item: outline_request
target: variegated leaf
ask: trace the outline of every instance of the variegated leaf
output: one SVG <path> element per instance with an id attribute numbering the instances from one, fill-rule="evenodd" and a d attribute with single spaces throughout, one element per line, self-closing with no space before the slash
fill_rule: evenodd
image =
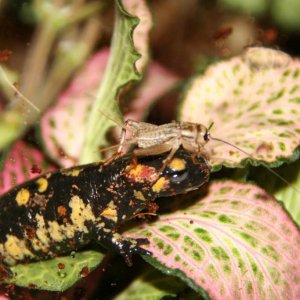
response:
<path id="1" fill-rule="evenodd" d="M 279 203 L 264 191 L 256 186 L 249 184 L 243 184 L 232 181 L 212 182 L 205 198 L 200 198 L 192 205 L 187 208 L 160 217 L 158 221 L 144 226 L 133 232 L 130 236 L 147 236 L 151 244 L 146 248 L 153 252 L 153 257 L 145 257 L 145 259 L 168 274 L 175 274 L 200 293 L 204 289 L 212 299 L 298 299 L 300 295 L 300 258 L 299 254 L 300 246 L 300 237 L 299 230 Z"/>
<path id="2" fill-rule="evenodd" d="M 282 202 L 287 211 L 288 211 L 295 222 L 300 226 L 300 200 L 299 202 L 300 194 L 300 159 L 289 165 L 284 165 L 275 171 L 284 179 L 290 183 L 287 184 L 281 179 L 275 176 L 270 175 L 270 171 L 259 168 L 256 170 L 252 170 L 252 174 L 250 178 L 255 178 L 256 182 L 274 196 L 278 201 Z"/>
<path id="3" fill-rule="evenodd" d="M 198 76 L 193 79 L 183 99 L 180 114 L 181 120 L 201 123 L 208 126 L 214 121 L 214 125 L 211 131 L 211 135 L 239 147 L 249 154 L 244 153 L 231 146 L 219 141 L 210 141 L 206 147 L 211 154 L 212 165 L 216 168 L 221 165 L 236 167 L 245 164 L 247 159 L 256 165 L 262 162 L 277 166 L 288 160 L 294 160 L 299 156 L 300 134 L 300 59 L 293 59 L 283 52 L 264 48 L 255 47 L 247 50 L 245 54 L 211 66 L 203 76 Z"/>
<path id="4" fill-rule="evenodd" d="M 86 119 L 89 111 L 94 99 L 97 88 L 102 79 L 109 55 L 109 49 L 103 49 L 92 57 L 86 64 L 79 74 L 73 80 L 70 85 L 60 96 L 56 104 L 45 113 L 41 120 L 40 135 L 44 145 L 45 150 L 53 160 L 54 160 L 64 167 L 74 166 L 79 159 L 82 148 L 85 132 Z M 103 117 L 99 111 L 99 119 Z"/>
<path id="5" fill-rule="evenodd" d="M 149 9 L 147 5 L 146 1 L 136 0 L 123 0 L 119 3 L 122 3 L 126 11 L 133 16 L 137 16 L 140 20 L 138 25 L 133 32 L 133 37 L 132 35 L 134 45 L 138 53 L 142 56 L 136 61 L 135 66 L 138 72 L 142 73 L 149 59 L 149 34 L 152 27 L 152 17 Z"/>

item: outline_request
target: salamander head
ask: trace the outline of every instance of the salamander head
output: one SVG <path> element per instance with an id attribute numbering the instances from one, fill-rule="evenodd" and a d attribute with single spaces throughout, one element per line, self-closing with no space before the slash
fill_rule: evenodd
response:
<path id="1" fill-rule="evenodd" d="M 155 198 L 163 196 L 170 196 L 178 194 L 183 194 L 196 189 L 206 183 L 209 179 L 210 171 L 210 167 L 206 160 L 201 156 L 197 157 L 197 156 L 182 148 L 180 148 L 174 155 L 171 161 L 167 165 L 161 173 L 160 171 L 164 165 L 164 162 L 168 154 L 144 157 L 138 159 L 139 163 L 134 165 L 129 165 L 127 171 L 125 172 L 126 176 L 130 182 L 134 182 L 134 184 L 138 189 L 138 184 L 140 184 L 140 188 L 144 186 L 150 187 L 152 192 L 155 196 Z"/>
<path id="2" fill-rule="evenodd" d="M 190 153 L 180 148 L 176 153 L 171 161 L 159 177 L 152 187 L 152 190 L 160 196 L 169 196 L 186 193 L 190 191 L 194 190 L 198 188 L 204 184 L 209 180 L 210 171 L 210 167 L 203 157 L 195 157 Z"/>

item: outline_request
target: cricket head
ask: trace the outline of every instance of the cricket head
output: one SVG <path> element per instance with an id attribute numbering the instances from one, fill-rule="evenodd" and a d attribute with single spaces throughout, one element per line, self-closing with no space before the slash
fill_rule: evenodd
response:
<path id="1" fill-rule="evenodd" d="M 186 122 L 180 122 L 181 134 L 183 141 L 184 145 L 189 145 L 195 148 L 199 147 L 199 146 L 203 147 L 210 139 L 210 134 L 209 130 L 211 126 L 208 128 L 203 125 L 198 123 Z"/>

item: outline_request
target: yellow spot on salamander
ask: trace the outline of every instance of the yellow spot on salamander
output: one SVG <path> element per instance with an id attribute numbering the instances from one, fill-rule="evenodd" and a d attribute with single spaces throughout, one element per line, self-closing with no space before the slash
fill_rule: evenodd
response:
<path id="1" fill-rule="evenodd" d="M 30 198 L 30 193 L 28 189 L 23 188 L 17 193 L 16 197 L 16 200 L 19 206 L 24 205 L 26 205 L 28 202 Z"/>
<path id="2" fill-rule="evenodd" d="M 92 211 L 90 204 L 86 205 L 80 197 L 76 195 L 72 197 L 69 203 L 69 205 L 72 210 L 70 217 L 77 230 L 81 232 L 88 232 L 88 230 L 85 224 L 86 221 L 95 221 L 95 217 Z"/>
<path id="3" fill-rule="evenodd" d="M 36 183 L 38 187 L 38 191 L 41 193 L 45 192 L 47 190 L 48 186 L 48 180 L 45 178 L 38 178 L 40 179 L 36 180 Z"/>
<path id="4" fill-rule="evenodd" d="M 76 168 L 77 169 L 66 170 L 62 172 L 63 175 L 76 177 L 79 176 L 80 172 L 81 174 L 82 169 Z"/>
<path id="5" fill-rule="evenodd" d="M 140 191 L 138 191 L 134 190 L 134 197 L 139 200 L 143 201 L 147 201 L 146 200 L 142 192 Z"/>
<path id="6" fill-rule="evenodd" d="M 64 235 L 68 238 L 70 239 L 74 237 L 76 232 L 76 228 L 75 227 L 77 226 L 70 224 L 66 224 L 68 225 L 61 226 L 61 230 L 63 235 Z"/>
<path id="7" fill-rule="evenodd" d="M 186 169 L 186 161 L 182 159 L 176 158 L 174 158 L 170 163 L 168 166 L 170 168 L 174 170 L 175 171 L 181 171 Z"/>
<path id="8" fill-rule="evenodd" d="M 7 256 L 9 256 L 15 260 L 18 261 L 18 260 L 22 260 L 26 257 L 32 257 L 34 256 L 30 250 L 26 247 L 26 244 L 24 240 L 21 240 L 16 237 L 12 235 L 6 235 L 7 239 L 5 243 L 4 244 L 5 251 Z"/>
<path id="9" fill-rule="evenodd" d="M 169 181 L 165 177 L 161 177 L 161 179 L 160 177 L 152 187 L 152 190 L 157 193 L 158 193 L 165 189 L 169 186 Z"/>
<path id="10" fill-rule="evenodd" d="M 54 241 L 59 242 L 63 241 L 65 238 L 64 234 L 61 232 L 63 228 L 55 221 L 49 221 L 48 223 L 49 227 L 48 229 L 50 236 Z M 63 225 L 62 227 L 64 227 Z"/>
<path id="11" fill-rule="evenodd" d="M 45 221 L 43 217 L 39 214 L 36 215 L 37 226 L 36 235 L 39 240 L 43 245 L 44 246 L 48 247 L 49 245 L 49 240 L 48 233 L 45 226 Z"/>
<path id="12" fill-rule="evenodd" d="M 116 223 L 118 219 L 117 211 L 116 207 L 112 201 L 110 201 L 110 203 L 108 205 L 101 214 L 101 216 L 105 217 L 106 218 L 111 220 Z"/>

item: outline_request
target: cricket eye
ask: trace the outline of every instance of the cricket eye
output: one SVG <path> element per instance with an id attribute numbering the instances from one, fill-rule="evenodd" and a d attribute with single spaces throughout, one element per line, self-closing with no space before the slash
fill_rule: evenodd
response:
<path id="1" fill-rule="evenodd" d="M 203 136 L 204 141 L 207 142 L 210 140 L 210 135 L 208 131 L 207 130 Z"/>

